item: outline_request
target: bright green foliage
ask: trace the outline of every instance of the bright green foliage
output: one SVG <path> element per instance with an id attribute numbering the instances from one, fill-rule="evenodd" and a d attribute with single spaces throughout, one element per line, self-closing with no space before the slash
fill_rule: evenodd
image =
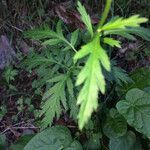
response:
<path id="1" fill-rule="evenodd" d="M 77 104 L 81 104 L 80 111 L 78 116 L 79 120 L 79 127 L 81 130 L 86 122 L 87 122 L 91 115 L 93 111 L 97 109 L 98 103 L 97 99 L 98 97 L 98 93 L 99 89 L 102 93 L 105 93 L 105 82 L 104 78 L 100 64 L 108 71 L 110 71 L 110 62 L 108 57 L 106 53 L 103 49 L 100 44 L 100 37 L 98 36 L 96 36 L 91 42 L 81 48 L 81 50 L 74 56 L 74 60 L 76 61 L 88 55 L 89 55 L 89 57 L 85 65 L 82 70 L 79 74 L 76 83 L 76 85 L 80 85 L 80 84 L 84 83 L 84 85 L 82 89 L 79 94 Z"/>
<path id="2" fill-rule="evenodd" d="M 66 127 L 62 126 L 54 126 L 50 128 L 49 128 L 38 134 L 34 137 L 31 140 L 25 147 L 24 150 L 42 150 L 72 150 L 76 149 L 78 150 L 82 150 L 82 148 L 81 144 L 77 141 L 72 139 L 70 131 Z"/>
<path id="3" fill-rule="evenodd" d="M 120 17 L 114 19 L 109 22 L 102 27 L 103 28 L 98 29 L 99 32 L 106 30 L 112 30 L 121 29 L 125 29 L 127 27 L 139 27 L 139 24 L 149 21 L 147 20 L 149 19 L 145 18 L 139 17 L 139 15 L 134 15 L 130 17 L 125 19 Z"/>
<path id="4" fill-rule="evenodd" d="M 81 16 L 81 18 L 87 29 L 91 36 L 92 38 L 93 36 L 94 35 L 91 21 L 90 17 L 87 13 L 85 7 L 84 9 L 84 5 L 83 7 L 79 1 L 78 2 L 78 8 L 77 8 Z"/>
<path id="5" fill-rule="evenodd" d="M 121 48 L 120 41 L 116 40 L 115 40 L 112 38 L 104 38 L 104 43 L 105 43 L 111 46 L 112 47 L 117 46 L 115 47 Z"/>
<path id="6" fill-rule="evenodd" d="M 136 38 L 132 35 L 137 35 L 145 40 L 150 41 L 150 30 L 139 26 L 141 22 L 142 23 L 146 22 L 149 20 L 145 18 L 140 18 L 139 15 L 135 15 L 128 18 L 124 19 L 120 17 L 118 17 L 113 19 L 105 25 L 101 28 L 103 29 L 98 29 L 99 33 L 100 32 L 104 30 L 104 35 L 119 35 L 130 40 L 136 40 Z"/>
<path id="7" fill-rule="evenodd" d="M 122 114 L 126 119 L 129 125 L 133 126 L 137 131 L 142 133 L 148 137 L 149 139 L 150 137 L 150 94 L 138 89 L 131 89 L 126 95 L 126 100 L 119 101 L 116 106 L 120 114 Z"/>
<path id="8" fill-rule="evenodd" d="M 123 116 L 118 113 L 117 110 L 113 109 L 111 109 L 109 115 L 108 114 L 107 119 L 103 129 L 104 134 L 108 137 L 111 138 L 117 138 L 126 134 L 127 129 L 127 125 L 126 121 L 123 117 Z"/>
<path id="9" fill-rule="evenodd" d="M 150 42 L 150 30 L 140 27 L 140 24 L 146 22 L 146 18 L 139 17 L 139 15 L 135 15 L 128 18 L 114 17 L 107 23 L 106 21 L 111 7 L 113 13 L 115 6 L 111 6 L 111 1 L 115 5 L 117 1 L 106 0 L 106 5 L 99 22 L 96 26 L 93 26 L 89 15 L 83 5 L 79 1 L 77 9 L 81 16 L 77 22 L 82 21 L 86 29 L 71 30 L 75 27 L 69 26 L 67 29 L 67 25 L 61 22 L 55 23 L 55 20 L 52 21 L 52 28 L 47 25 L 40 28 L 25 32 L 25 36 L 37 40 L 37 48 L 39 43 L 43 46 L 36 50 L 29 50 L 28 56 L 23 57 L 24 62 L 22 65 L 28 72 L 27 77 L 32 80 L 32 89 L 26 92 L 26 87 L 20 95 L 20 80 L 15 92 L 9 88 L 8 92 L 4 95 L 6 87 L 4 86 L 0 92 L 4 98 L 0 111 L 0 121 L 5 121 L 5 116 L 7 119 L 6 108 L 3 104 L 8 97 L 14 101 L 17 97 L 16 106 L 18 110 L 17 115 L 11 117 L 14 123 L 16 122 L 17 117 L 24 116 L 24 110 L 27 115 L 26 121 L 34 112 L 35 122 L 39 124 L 41 130 L 48 128 L 34 137 L 24 135 L 30 133 L 30 125 L 26 131 L 23 126 L 19 124 L 13 124 L 9 127 L 3 128 L 2 126 L 3 133 L 12 132 L 19 129 L 23 129 L 23 136 L 19 141 L 7 148 L 8 144 L 5 136 L 0 135 L 0 149 L 21 150 L 83 150 L 81 149 L 90 150 L 145 150 L 149 149 L 150 129 L 150 72 L 149 68 L 142 68 L 132 73 L 130 78 L 125 70 L 118 66 L 126 65 L 122 67 L 130 70 L 126 64 L 118 64 L 114 62 L 122 62 L 118 59 L 117 48 L 121 48 L 121 41 L 124 42 L 122 38 L 117 37 L 121 36 L 131 40 L 136 40 L 134 34 Z M 9 67 L 3 75 L 7 83 L 13 81 L 18 72 Z M 65 20 L 71 19 L 70 10 L 61 5 L 54 9 L 57 13 L 62 11 L 67 15 Z M 146 59 L 149 57 L 144 50 L 147 46 L 141 39 L 140 48 L 141 52 L 139 53 L 137 58 L 142 58 L 143 55 Z M 38 98 L 42 104 L 40 108 L 33 108 L 40 103 L 35 102 Z M 91 0 L 86 3 L 90 3 L 95 10 L 95 3 Z M 57 124 L 64 124 L 68 127 L 60 126 L 50 126 Z M 79 130 L 85 129 L 82 131 L 78 131 L 76 124 L 78 120 Z M 40 22 L 44 19 L 49 22 L 43 15 Z M 81 144 L 75 139 L 79 139 L 83 145 L 83 149 Z M 47 1 L 43 6 L 45 7 L 49 5 Z M 132 131 L 128 131 L 129 128 L 137 134 L 137 137 Z M 24 77 L 24 73 L 20 73 L 21 77 Z M 116 93 L 116 86 L 118 86 L 118 93 Z M 30 100 L 26 95 L 31 95 Z M 75 137 L 72 139 L 71 133 Z M 118 101 L 120 98 L 125 100 Z M 116 104 L 117 109 L 113 108 Z M 21 41 L 20 48 L 23 45 Z M 15 68 L 19 66 L 15 64 Z M 91 114 L 96 111 L 93 116 Z M 40 8 L 39 13 L 42 13 Z M 142 143 L 140 143 L 139 138 Z"/>
<path id="10" fill-rule="evenodd" d="M 103 94 L 105 91 L 105 83 L 104 76 L 103 76 L 99 62 L 100 61 L 104 68 L 108 71 L 110 71 L 110 63 L 108 57 L 106 53 L 103 49 L 100 44 L 100 38 L 97 34 L 94 39 L 89 43 L 81 48 L 81 50 L 75 55 L 74 60 L 76 61 L 86 56 L 86 55 L 90 55 L 84 67 L 78 76 L 77 80 L 76 85 L 79 85 L 85 82 L 84 86 L 80 92 L 78 99 L 78 104 L 81 104 L 80 111 L 78 116 L 79 120 L 79 126 L 81 130 L 87 121 L 93 111 L 97 109 L 98 104 L 97 99 L 99 89 Z M 118 18 L 114 20 L 111 21 L 102 27 L 98 28 L 98 32 L 105 30 L 123 29 L 128 26 L 134 27 L 139 26 L 139 24 L 147 21 L 148 20 L 144 18 L 140 18 L 138 17 L 140 16 L 136 15 L 126 19 Z M 104 43 L 106 43 L 112 46 L 121 47 L 120 42 L 115 40 L 111 38 L 104 38 Z"/>
<path id="11" fill-rule="evenodd" d="M 132 131 L 128 131 L 126 134 L 126 135 L 123 136 L 118 138 L 114 138 L 110 139 L 109 148 L 111 150 L 142 150 L 141 146 L 137 139 L 136 140 L 136 136 Z"/>
<path id="12" fill-rule="evenodd" d="M 100 44 L 100 38 L 101 32 L 107 30 L 126 29 L 126 27 L 138 27 L 140 23 L 144 23 L 148 20 L 145 18 L 140 18 L 139 15 L 135 15 L 126 19 L 120 18 L 116 18 L 112 20 L 108 23 L 102 26 L 98 26 L 98 30 L 97 28 L 98 33 L 95 33 L 94 38 L 89 43 L 82 47 L 81 46 L 81 50 L 75 54 L 74 58 L 75 62 L 80 59 L 88 55 L 89 55 L 88 59 L 83 68 L 79 74 L 77 78 L 76 85 L 80 85 L 84 83 L 84 85 L 79 94 L 77 104 L 80 104 L 80 111 L 78 116 L 79 120 L 79 128 L 82 129 L 90 117 L 93 111 L 97 109 L 98 103 L 98 93 L 99 89 L 104 95 L 105 91 L 105 83 L 104 76 L 102 73 L 101 65 L 108 71 L 110 71 L 110 62 L 108 57 L 105 51 Z M 113 47 L 115 46 L 117 47 L 121 47 L 120 42 L 111 38 L 104 38 L 104 43 L 106 43 Z M 90 19 L 85 20 L 88 21 L 90 25 L 91 23 Z M 79 9 L 82 19 L 83 17 L 81 11 Z M 81 7 L 79 2 L 78 5 Z M 83 21 L 84 22 L 85 22 L 84 18 Z M 100 33 L 100 35 L 97 34 Z"/>
<path id="13" fill-rule="evenodd" d="M 29 31 L 24 34 L 27 36 L 37 40 L 41 40 L 43 45 L 49 45 L 52 51 L 51 50 L 52 55 L 48 59 L 44 59 L 45 63 L 49 61 L 50 66 L 55 73 L 51 73 L 51 77 L 55 76 L 55 74 L 68 74 L 69 70 L 73 67 L 72 73 L 66 76 L 59 80 L 54 84 L 50 84 L 49 87 L 51 87 L 45 94 L 43 99 L 45 103 L 43 106 L 42 113 L 46 117 L 42 120 L 45 122 L 45 126 L 52 123 L 54 117 L 59 117 L 64 108 L 65 112 L 69 106 L 70 112 L 72 117 L 75 118 L 78 109 L 73 109 L 76 107 L 75 103 L 76 99 L 76 95 L 79 91 L 79 95 L 77 99 L 77 104 L 80 105 L 80 110 L 78 116 L 79 129 L 82 129 L 87 122 L 91 116 L 92 112 L 96 110 L 98 106 L 98 95 L 100 90 L 104 95 L 105 91 L 106 82 L 104 78 L 105 73 L 111 70 L 110 60 L 103 46 L 107 45 L 112 47 L 116 47 L 121 48 L 120 41 L 108 36 L 111 35 L 120 35 L 129 39 L 135 40 L 135 38 L 132 34 L 138 35 L 149 41 L 149 36 L 145 28 L 140 28 L 140 23 L 144 23 L 148 20 L 145 18 L 139 17 L 139 15 L 135 15 L 125 19 L 120 17 L 114 18 L 109 22 L 105 24 L 106 19 L 110 6 L 111 0 L 108 0 L 107 2 L 106 8 L 102 17 L 102 23 L 100 22 L 95 32 L 93 30 L 91 20 L 84 7 L 78 1 L 78 10 L 81 16 L 81 19 L 85 25 L 88 32 L 92 37 L 86 41 L 91 41 L 80 47 L 82 48 L 78 51 L 76 49 L 76 44 L 78 39 L 79 29 L 66 36 L 71 38 L 65 38 L 61 25 L 61 22 L 58 22 L 56 26 L 56 31 L 51 30 L 47 26 L 42 29 Z M 122 85 L 122 82 L 129 82 L 130 79 L 127 75 L 124 70 L 116 67 L 112 67 L 112 72 L 108 74 L 114 78 L 107 81 L 114 81 L 118 84 Z M 80 86 L 73 90 L 74 84 L 74 79 L 76 81 L 76 85 L 84 85 L 80 90 Z M 74 51 L 67 51 L 65 50 L 69 50 L 71 49 Z M 76 75 L 78 75 L 76 80 L 75 78 Z M 75 64 L 72 63 L 74 59 Z M 40 73 L 43 72 L 41 68 Z M 58 50 L 56 53 L 56 49 Z M 47 68 L 44 69 L 47 70 Z"/>

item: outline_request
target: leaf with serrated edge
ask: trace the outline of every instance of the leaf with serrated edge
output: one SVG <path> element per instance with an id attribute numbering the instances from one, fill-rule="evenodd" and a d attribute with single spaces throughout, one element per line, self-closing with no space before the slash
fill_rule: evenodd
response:
<path id="1" fill-rule="evenodd" d="M 104 38 L 104 43 L 105 43 L 113 47 L 115 46 L 119 48 L 121 48 L 120 41 L 116 40 L 115 40 L 112 38 Z"/>
<path id="2" fill-rule="evenodd" d="M 52 80 L 48 82 L 58 82 L 56 83 L 55 83 L 53 87 L 52 87 L 44 94 L 43 99 L 43 100 L 47 100 L 46 101 L 43 106 L 41 112 L 40 116 L 41 115 L 45 115 L 42 121 L 42 127 L 44 128 L 49 125 L 51 125 L 53 120 L 55 116 L 58 118 L 59 118 L 62 110 L 61 105 L 61 103 L 66 111 L 67 109 L 67 104 L 65 89 L 66 79 L 67 79 L 66 75 L 62 75 L 64 74 L 60 75 L 51 79 Z"/>
<path id="3" fill-rule="evenodd" d="M 81 16 L 81 18 L 83 22 L 86 26 L 86 27 L 89 32 L 91 36 L 92 38 L 93 36 L 93 30 L 91 21 L 90 17 L 87 13 L 85 7 L 84 9 L 84 5 L 83 7 L 79 1 L 78 2 L 78 8 L 77 8 Z"/>
<path id="4" fill-rule="evenodd" d="M 81 50 L 74 56 L 74 60 L 76 61 L 79 59 L 80 59 L 89 54 L 88 60 L 87 61 L 85 65 L 79 74 L 76 83 L 76 85 L 79 85 L 83 83 L 84 82 L 83 88 L 81 90 L 78 97 L 77 104 L 80 104 L 80 111 L 78 116 L 79 122 L 79 128 L 82 129 L 90 117 L 93 111 L 97 109 L 98 103 L 98 99 L 97 101 L 98 95 L 98 91 L 100 90 L 103 94 L 105 91 L 105 83 L 104 76 L 103 76 L 100 63 L 102 64 L 105 69 L 109 71 L 110 69 L 110 62 L 108 57 L 106 53 L 102 48 L 100 45 L 100 37 L 98 36 L 96 36 L 91 42 L 81 48 Z"/>
<path id="5" fill-rule="evenodd" d="M 147 22 L 149 20 L 146 18 L 139 17 L 139 15 L 134 15 L 128 18 L 124 18 L 126 19 L 120 17 L 120 18 L 117 19 L 113 21 L 111 21 L 104 25 L 102 28 L 98 29 L 98 31 L 110 30 L 119 29 L 119 28 L 124 29 L 126 27 L 139 27 L 140 24 L 143 23 Z"/>
<path id="6" fill-rule="evenodd" d="M 73 46 L 76 44 L 78 37 L 79 30 L 78 29 L 74 31 L 71 36 L 71 40 L 70 41 Z"/>

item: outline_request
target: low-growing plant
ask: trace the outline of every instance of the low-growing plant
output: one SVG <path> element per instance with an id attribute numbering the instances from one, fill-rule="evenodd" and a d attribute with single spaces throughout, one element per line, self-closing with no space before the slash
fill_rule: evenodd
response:
<path id="1" fill-rule="evenodd" d="M 12 81 L 14 81 L 16 76 L 18 73 L 18 71 L 17 70 L 12 68 L 12 66 L 10 66 L 6 68 L 5 69 L 3 73 L 3 77 L 9 87 L 12 85 L 11 82 Z"/>
<path id="2" fill-rule="evenodd" d="M 102 122 L 99 122 L 99 126 L 101 126 L 100 133 L 103 133 L 110 139 L 109 150 L 117 150 L 121 149 L 125 150 L 134 149 L 134 146 L 139 142 L 134 132 L 129 130 L 127 124 L 132 127 L 137 131 L 150 138 L 150 129 L 149 125 L 150 121 L 150 108 L 149 101 L 150 97 L 149 92 L 138 89 L 134 86 L 130 91 L 126 91 L 122 93 L 122 97 L 126 96 L 123 100 L 119 101 L 115 107 L 118 109 L 106 107 L 103 109 L 107 101 L 116 88 L 113 88 L 115 82 L 119 87 L 129 83 L 133 84 L 133 81 L 122 68 L 117 67 L 115 60 L 111 56 L 110 48 L 121 48 L 121 42 L 115 37 L 121 36 L 130 40 L 136 40 L 134 34 L 146 40 L 150 41 L 150 31 L 140 26 L 141 23 L 147 22 L 147 19 L 139 16 L 140 15 L 134 15 L 128 18 L 116 17 L 112 18 L 106 24 L 106 20 L 111 6 L 111 0 L 107 0 L 105 9 L 98 25 L 97 26 L 93 26 L 89 15 L 83 5 L 79 1 L 77 8 L 80 14 L 86 29 L 86 33 L 78 29 L 70 33 L 64 32 L 61 21 L 58 22 L 56 26 L 56 31 L 50 29 L 48 25 L 29 31 L 25 32 L 25 36 L 34 40 L 39 40 L 46 49 L 46 51 L 41 54 L 35 53 L 25 60 L 24 65 L 31 69 L 35 69 L 39 77 L 36 84 L 40 88 L 46 85 L 46 91 L 43 96 L 42 103 L 42 108 L 40 116 L 43 117 L 41 126 L 45 128 L 52 125 L 54 118 L 60 118 L 62 112 L 69 112 L 71 117 L 76 121 L 78 121 L 79 129 L 88 128 L 93 111 L 97 111 Z M 94 133 L 92 133 L 92 137 L 85 147 L 96 137 L 97 140 L 102 139 L 102 136 L 98 136 Z M 27 149 L 36 140 L 36 136 L 26 148 Z M 94 124 L 91 128 L 93 131 L 96 125 Z M 98 148 L 94 149 L 101 149 L 98 142 Z M 96 129 L 96 133 L 99 133 L 99 129 Z M 64 147 L 60 147 L 57 149 L 65 149 Z M 105 115 L 107 119 L 103 119 Z M 38 136 L 43 136 L 42 133 Z"/>

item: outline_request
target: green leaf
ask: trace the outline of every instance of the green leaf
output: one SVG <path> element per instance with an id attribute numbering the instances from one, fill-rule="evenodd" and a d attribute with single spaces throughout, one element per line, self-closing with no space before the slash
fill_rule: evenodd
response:
<path id="1" fill-rule="evenodd" d="M 81 16 L 81 18 L 87 29 L 91 36 L 92 38 L 93 36 L 93 30 L 91 21 L 90 17 L 87 13 L 85 7 L 81 5 L 81 4 L 78 0 L 78 8 L 77 8 Z"/>
<path id="2" fill-rule="evenodd" d="M 6 136 L 4 134 L 0 134 L 0 149 L 5 149 L 6 140 Z"/>
<path id="3" fill-rule="evenodd" d="M 150 41 L 150 29 L 145 28 L 141 27 L 132 27 L 123 29 L 119 29 L 104 31 L 104 35 L 119 35 L 126 38 L 130 40 L 135 40 L 137 39 L 133 36 L 134 35 L 136 35 L 140 37 L 145 40 Z M 131 34 L 132 34 L 134 34 L 132 36 Z"/>
<path id="4" fill-rule="evenodd" d="M 19 139 L 16 143 L 12 144 L 11 145 L 9 148 L 9 150 L 24 150 L 25 145 L 32 139 L 34 135 L 26 135 L 24 136 L 23 136 L 20 138 Z"/>
<path id="5" fill-rule="evenodd" d="M 69 100 L 68 104 L 69 102 L 70 113 L 70 117 L 74 119 L 75 123 L 77 121 L 77 117 L 79 110 L 79 108 L 76 103 L 77 101 L 76 97 L 71 97 L 70 96 Z"/>
<path id="6" fill-rule="evenodd" d="M 120 41 L 116 40 L 115 40 L 112 38 L 104 38 L 104 43 L 105 43 L 113 47 L 115 46 L 119 48 L 121 48 Z"/>
<path id="7" fill-rule="evenodd" d="M 63 34 L 62 27 L 61 28 L 62 22 L 60 21 L 58 21 L 56 28 L 56 32 L 60 37 L 64 38 Z"/>
<path id="8" fill-rule="evenodd" d="M 126 32 L 122 29 L 117 29 L 115 30 L 109 30 L 104 32 L 104 34 L 105 36 L 110 35 L 117 35 L 121 36 L 130 40 L 136 40 L 136 38 L 132 35 L 130 33 Z"/>
<path id="9" fill-rule="evenodd" d="M 78 141 L 75 140 L 70 144 L 71 145 L 64 150 L 82 150 L 83 149 L 81 145 Z"/>
<path id="10" fill-rule="evenodd" d="M 112 20 L 103 26 L 103 27 L 99 29 L 98 28 L 99 32 L 106 30 L 122 29 L 125 29 L 127 27 L 139 27 L 140 24 L 143 23 L 147 22 L 148 20 L 147 18 L 139 17 L 139 15 L 134 15 L 128 18 L 124 18 L 126 19 L 120 17 L 116 19 Z"/>
<path id="11" fill-rule="evenodd" d="M 110 138 L 117 138 L 126 134 L 127 128 L 127 124 L 125 118 L 116 111 L 118 110 L 112 109 L 111 108 L 109 115 L 107 117 L 106 123 L 104 125 L 103 131 L 106 136 Z"/>
<path id="12" fill-rule="evenodd" d="M 116 89 L 119 95 L 124 95 L 128 91 L 133 88 L 138 88 L 142 90 L 146 87 L 149 87 L 150 85 L 150 78 L 149 73 L 150 75 L 150 69 L 147 67 L 143 68 L 139 68 L 134 71 L 129 75 L 133 82 L 128 82 L 124 84 L 120 85 L 122 86 L 116 87 Z"/>
<path id="13" fill-rule="evenodd" d="M 3 76 L 8 84 L 10 81 L 14 81 L 15 79 L 15 77 L 18 73 L 19 72 L 11 67 L 7 67 L 4 71 L 3 74 Z"/>
<path id="14" fill-rule="evenodd" d="M 47 45 L 51 46 L 60 44 L 61 43 L 62 45 L 62 42 L 65 50 L 67 47 L 67 51 L 68 49 L 73 49 L 76 53 L 76 51 L 73 44 L 71 43 L 64 37 L 61 25 L 61 21 L 59 21 L 56 26 L 56 32 L 55 32 L 52 30 L 46 25 L 44 27 L 35 29 L 28 31 L 24 32 L 25 37 L 35 39 L 33 40 L 38 40 L 47 39 L 41 44 L 43 45 Z M 73 42 L 75 42 L 74 40 Z M 69 45 L 69 48 L 68 47 Z"/>
<path id="15" fill-rule="evenodd" d="M 58 44 L 59 44 L 63 41 L 60 39 L 48 39 L 50 40 L 47 40 L 41 44 L 43 45 L 47 45 L 52 46 Z"/>
<path id="16" fill-rule="evenodd" d="M 57 81 L 58 82 L 46 92 L 43 97 L 43 100 L 47 100 L 46 101 L 42 107 L 41 115 L 45 114 L 45 115 L 42 121 L 42 126 L 43 128 L 47 127 L 47 126 L 52 124 L 54 117 L 55 117 L 59 118 L 62 111 L 61 104 L 62 104 L 66 111 L 67 109 L 67 103 L 65 90 L 66 78 L 67 78 L 66 75 L 60 75 L 56 77 L 52 79 L 51 78 L 51 83 L 53 80 L 53 82 Z M 50 83 L 50 80 L 49 81 Z"/>
<path id="17" fill-rule="evenodd" d="M 71 40 L 70 41 L 73 46 L 75 46 L 76 43 L 78 39 L 79 30 L 78 29 L 74 31 L 71 36 Z"/>
<path id="18" fill-rule="evenodd" d="M 67 78 L 67 86 L 68 92 L 71 97 L 74 97 L 74 91 L 73 90 L 74 86 L 72 81 L 71 78 Z"/>
<path id="19" fill-rule="evenodd" d="M 127 84 L 132 82 L 133 83 L 132 79 L 130 78 L 126 72 L 126 71 L 119 67 L 113 66 L 112 69 L 112 73 L 115 79 L 115 80 L 120 86 L 124 84 L 123 83 Z"/>
<path id="20" fill-rule="evenodd" d="M 118 138 L 114 138 L 110 139 L 109 148 L 111 150 L 142 150 L 141 146 L 137 141 L 136 136 L 132 131 L 128 131 L 126 135 L 123 136 Z M 138 144 L 138 147 L 135 146 Z"/>
<path id="21" fill-rule="evenodd" d="M 70 132 L 67 127 L 61 126 L 54 126 L 45 130 L 40 133 L 39 133 L 34 137 L 31 140 L 25 147 L 24 150 L 42 150 L 63 150 L 61 149 L 68 150 L 73 150 L 73 147 L 77 147 L 79 149 L 77 150 L 82 150 L 82 147 L 80 143 L 76 141 L 73 140 L 71 136 Z"/>
<path id="22" fill-rule="evenodd" d="M 51 37 L 52 35 L 52 37 L 57 35 L 56 34 L 56 33 L 51 30 L 50 29 L 48 25 L 45 25 L 39 28 L 34 29 L 27 31 L 24 32 L 25 39 L 26 38 L 31 38 L 35 40 L 38 40 Z"/>
<path id="23" fill-rule="evenodd" d="M 46 81 L 50 83 L 58 82 L 62 80 L 66 77 L 64 74 L 61 74 L 57 76 L 48 80 Z"/>
<path id="24" fill-rule="evenodd" d="M 141 27 L 135 27 L 133 28 L 132 26 L 131 28 L 127 28 L 122 31 L 126 32 L 127 32 L 127 33 L 136 35 L 144 39 L 145 40 L 150 41 L 150 29 L 145 28 Z"/>
<path id="25" fill-rule="evenodd" d="M 88 140 L 84 145 L 84 149 L 89 150 L 100 150 L 101 148 L 100 137 L 101 139 L 101 133 L 95 133 L 97 134 L 93 133 Z"/>
<path id="26" fill-rule="evenodd" d="M 98 95 L 98 91 L 100 90 L 103 94 L 105 91 L 105 82 L 101 67 L 101 65 L 107 70 L 110 71 L 110 62 L 108 57 L 105 51 L 100 45 L 100 37 L 98 36 L 96 36 L 91 42 L 81 48 L 81 50 L 74 56 L 74 60 L 75 62 L 79 59 L 83 58 L 84 56 L 89 55 L 88 59 L 85 65 L 79 74 L 77 78 L 76 85 L 82 85 L 80 84 L 84 83 L 84 85 L 80 92 L 78 97 L 77 104 L 80 104 L 80 111 L 78 116 L 79 120 L 79 127 L 81 130 L 90 117 L 93 111 L 97 109 L 98 103 L 98 99 L 97 101 Z"/>
<path id="27" fill-rule="evenodd" d="M 136 89 L 131 89 L 131 90 L 127 92 L 126 96 L 126 100 L 119 101 L 116 106 L 120 114 L 122 114 L 125 118 L 127 120 L 128 124 L 135 128 L 138 132 L 142 133 L 148 137 L 149 139 L 150 137 L 150 93 L 147 93 L 139 89 L 134 88 Z"/>

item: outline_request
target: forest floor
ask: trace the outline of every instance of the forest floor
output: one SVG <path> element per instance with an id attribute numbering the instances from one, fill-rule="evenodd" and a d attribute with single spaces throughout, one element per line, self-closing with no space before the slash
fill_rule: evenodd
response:
<path id="1" fill-rule="evenodd" d="M 23 33 L 25 31 L 41 25 L 45 23 L 52 24 L 56 20 L 61 19 L 62 21 L 73 29 L 84 28 L 79 18 L 79 15 L 75 9 L 75 3 L 72 1 L 65 1 L 61 2 L 57 1 L 53 1 L 49 2 L 47 1 L 40 3 L 42 1 L 30 1 L 26 0 L 20 1 L 13 0 L 9 1 L 0 1 L 0 132 L 6 135 L 7 139 L 10 143 L 16 142 L 21 136 L 36 133 L 39 131 L 38 124 L 38 120 L 34 119 L 37 117 L 35 117 L 40 107 L 42 96 L 38 94 L 35 96 L 35 89 L 33 89 L 32 84 L 33 80 L 37 79 L 36 72 L 29 73 L 24 69 L 19 66 L 25 57 L 26 58 L 30 50 L 33 48 L 40 52 L 41 50 L 39 43 L 24 38 Z M 116 58 L 120 67 L 124 68 L 128 73 L 137 68 L 144 66 L 149 66 L 150 60 L 148 53 L 150 47 L 148 42 L 144 42 L 142 39 L 138 39 L 135 41 L 129 43 L 129 41 L 121 39 L 123 44 L 122 48 L 118 52 L 113 54 Z M 115 5 L 110 15 L 119 15 L 125 17 L 135 13 L 140 14 L 145 17 L 150 17 L 149 8 L 146 4 L 133 0 L 128 3 L 120 5 L 119 3 Z M 84 4 L 89 12 L 92 19 L 93 24 L 97 24 L 98 20 L 98 15 L 103 8 L 103 4 L 97 4 L 96 1 L 91 4 L 85 1 Z M 65 114 L 60 119 L 54 122 L 54 124 L 60 124 L 68 126 L 73 132 L 77 128 L 76 124 Z M 145 26 L 149 27 L 149 23 Z M 9 63 L 9 67 L 5 65 Z M 40 91 L 41 93 L 44 91 Z"/>

